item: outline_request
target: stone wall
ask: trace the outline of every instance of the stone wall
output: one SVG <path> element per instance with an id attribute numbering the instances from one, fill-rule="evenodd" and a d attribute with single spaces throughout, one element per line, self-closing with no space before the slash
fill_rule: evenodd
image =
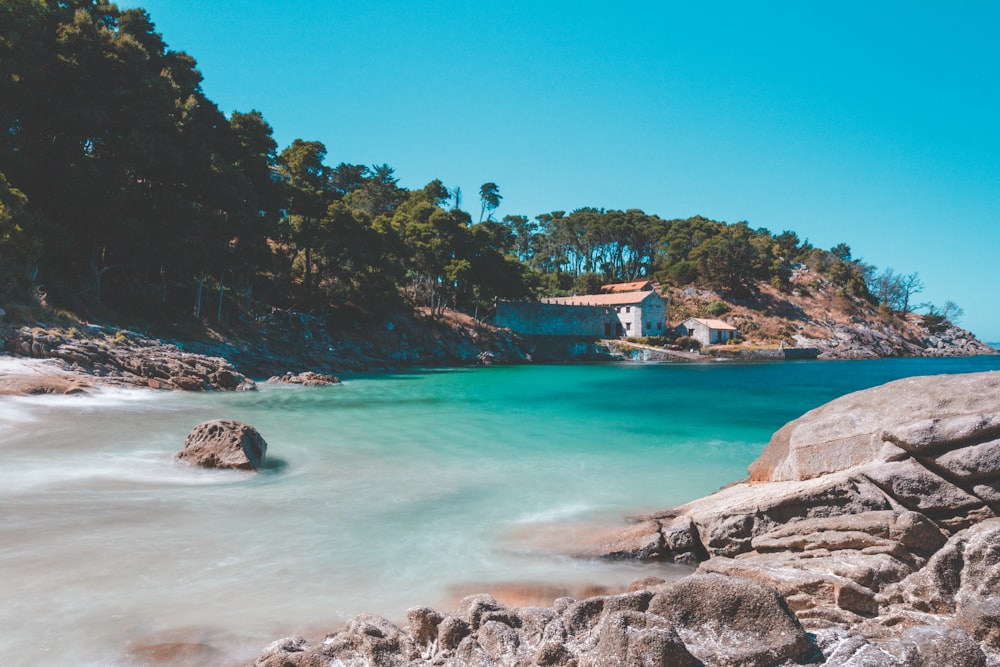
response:
<path id="1" fill-rule="evenodd" d="M 584 306 L 575 306 L 555 304 L 507 302 L 498 302 L 494 322 L 496 326 L 508 328 L 516 333 L 525 335 L 570 336 L 602 338 L 614 335 L 614 325 L 617 321 L 613 312 L 608 307 Z"/>

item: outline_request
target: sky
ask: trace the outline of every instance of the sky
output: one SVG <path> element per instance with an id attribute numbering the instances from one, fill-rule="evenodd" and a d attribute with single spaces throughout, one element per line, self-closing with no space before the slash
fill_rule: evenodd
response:
<path id="1" fill-rule="evenodd" d="M 203 91 L 225 112 L 259 110 L 272 126 L 280 149 L 298 138 L 324 142 L 330 163 L 390 164 L 404 187 L 418 188 L 435 179 L 463 192 L 463 207 L 478 218 L 480 185 L 495 182 L 503 198 L 496 217 L 582 208 L 640 209 L 667 219 L 697 216 L 779 232 L 790 229 L 820 249 L 846 242 L 857 259 L 904 274 L 918 273 L 926 288 L 915 300 L 940 306 L 951 299 L 965 311 L 960 323 L 985 341 L 1000 341 L 1000 313 L 995 296 L 1000 232 L 1000 2 L 855 1 L 558 2 L 395 1 L 143 0 L 116 4 L 146 9 L 170 48 L 192 54 L 204 76 Z"/>

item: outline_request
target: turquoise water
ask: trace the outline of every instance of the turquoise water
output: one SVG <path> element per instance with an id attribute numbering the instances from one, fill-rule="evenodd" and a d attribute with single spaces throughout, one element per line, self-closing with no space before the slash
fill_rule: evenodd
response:
<path id="1" fill-rule="evenodd" d="M 206 642 L 239 660 L 251 657 L 270 640 L 291 633 L 322 634 L 363 610 L 402 620 L 409 605 L 426 604 L 448 607 L 461 592 L 531 582 L 625 586 L 648 569 L 570 559 L 564 552 L 594 526 L 620 526 L 623 516 L 684 503 L 741 477 L 777 427 L 838 395 L 905 376 L 1000 369 L 1000 357 L 697 365 L 618 364 L 502 367 L 352 378 L 336 388 L 264 387 L 257 393 L 203 395 L 130 391 L 91 396 L 0 398 L 0 628 L 0 665 L 129 665 L 129 647 L 174 642 Z M 255 425 L 269 443 L 269 468 L 260 475 L 194 470 L 172 462 L 192 426 L 213 418 L 234 418 Z M 678 571 L 660 567 L 661 577 Z"/>

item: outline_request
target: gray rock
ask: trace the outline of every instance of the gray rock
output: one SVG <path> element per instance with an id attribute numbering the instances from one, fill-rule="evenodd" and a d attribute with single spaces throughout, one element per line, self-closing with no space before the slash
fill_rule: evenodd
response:
<path id="1" fill-rule="evenodd" d="M 775 589 L 744 579 L 711 574 L 697 574 L 658 588 L 649 603 L 649 611 L 670 621 L 692 655 L 710 665 L 739 665 L 749 667 L 766 667 L 786 661 L 805 661 L 816 657 L 819 652 L 785 602 Z"/>
<path id="2" fill-rule="evenodd" d="M 658 616 L 631 611 L 618 611 L 605 616 L 597 629 L 600 637 L 595 648 L 581 656 L 579 663 L 580 667 L 610 667 L 621 665 L 640 667 L 693 667 L 700 664 L 688 650 L 671 623 Z"/>
<path id="3" fill-rule="evenodd" d="M 183 449 L 175 456 L 177 460 L 207 468 L 224 468 L 244 470 L 259 470 L 263 465 L 267 449 L 267 443 L 253 427 L 234 420 L 215 420 L 200 424 L 193 429 L 186 438 Z"/>
<path id="4" fill-rule="evenodd" d="M 922 665 L 944 665 L 968 667 L 986 667 L 986 656 L 976 642 L 961 630 L 939 626 L 919 626 L 905 630 L 900 641 L 904 643 L 911 643 L 916 646 Z"/>
<path id="5" fill-rule="evenodd" d="M 802 480 L 877 461 L 889 460 L 880 453 L 886 440 L 908 451 L 924 451 L 953 444 L 972 444 L 969 438 L 991 439 L 1000 429 L 1000 372 L 983 373 L 906 378 L 874 388 L 848 394 L 811 411 L 786 425 L 776 433 L 762 455 L 750 467 L 750 479 L 756 481 Z"/>

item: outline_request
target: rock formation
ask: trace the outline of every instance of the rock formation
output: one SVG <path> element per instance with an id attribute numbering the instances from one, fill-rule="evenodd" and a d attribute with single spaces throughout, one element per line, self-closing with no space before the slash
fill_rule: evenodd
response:
<path id="1" fill-rule="evenodd" d="M 31 358 L 56 360 L 65 370 L 89 376 L 94 384 L 194 391 L 215 390 L 253 390 L 255 384 L 225 359 L 187 352 L 172 344 L 122 330 L 114 332 L 95 327 L 86 331 L 70 330 L 52 330 L 24 328 L 7 331 L 5 335 L 6 347 L 11 354 Z"/>
<path id="2" fill-rule="evenodd" d="M 340 664 L 407 665 L 779 665 L 823 663 L 831 667 L 952 665 L 998 667 L 1000 658 L 1000 371 L 967 375 L 909 378 L 843 397 L 810 412 L 779 430 L 750 470 L 751 478 L 668 512 L 642 518 L 626 529 L 578 552 L 582 556 L 696 564 L 696 574 L 668 584 L 642 579 L 626 594 L 559 600 L 550 608 L 507 608 L 488 596 L 470 596 L 450 615 L 421 607 L 410 610 L 406 629 L 378 617 L 361 616 L 317 644 L 295 637 L 275 642 L 258 657 L 256 667 Z"/>
<path id="3" fill-rule="evenodd" d="M 283 375 L 270 377 L 267 381 L 268 383 L 295 384 L 306 386 L 325 386 L 339 384 L 341 383 L 340 379 L 334 376 L 321 374 L 309 371 L 296 374 L 288 372 Z"/>
<path id="4" fill-rule="evenodd" d="M 1000 661 L 1000 574 L 995 574 L 1000 559 L 1000 372 L 904 379 L 839 398 L 786 425 L 776 433 L 760 458 L 750 466 L 750 479 L 663 514 L 649 516 L 588 552 L 605 557 L 699 563 L 697 572 L 726 574 L 755 580 L 778 589 L 805 627 L 832 642 L 832 652 L 886 653 L 871 664 L 914 664 L 905 656 L 920 646 L 975 645 L 976 661 L 946 664 L 987 664 L 982 660 Z"/>
<path id="5" fill-rule="evenodd" d="M 452 614 L 443 614 L 427 607 L 414 607 L 407 612 L 408 627 L 401 628 L 377 616 L 363 615 L 349 621 L 345 628 L 314 644 L 298 636 L 273 642 L 258 658 L 254 667 L 301 667 L 330 664 L 395 666 L 442 665 L 469 667 L 502 665 L 585 666 L 622 665 L 654 667 L 695 667 L 699 665 L 740 665 L 751 667 L 811 661 L 820 652 L 775 590 L 750 581 L 715 575 L 700 575 L 634 592 L 576 600 L 561 598 L 550 608 L 504 606 L 488 595 L 467 596 Z"/>
<path id="6" fill-rule="evenodd" d="M 250 426 L 234 420 L 214 420 L 197 425 L 186 438 L 183 449 L 175 456 L 177 460 L 207 468 L 225 468 L 243 470 L 259 470 L 262 466 L 267 452 L 267 444 L 257 430 Z"/>

